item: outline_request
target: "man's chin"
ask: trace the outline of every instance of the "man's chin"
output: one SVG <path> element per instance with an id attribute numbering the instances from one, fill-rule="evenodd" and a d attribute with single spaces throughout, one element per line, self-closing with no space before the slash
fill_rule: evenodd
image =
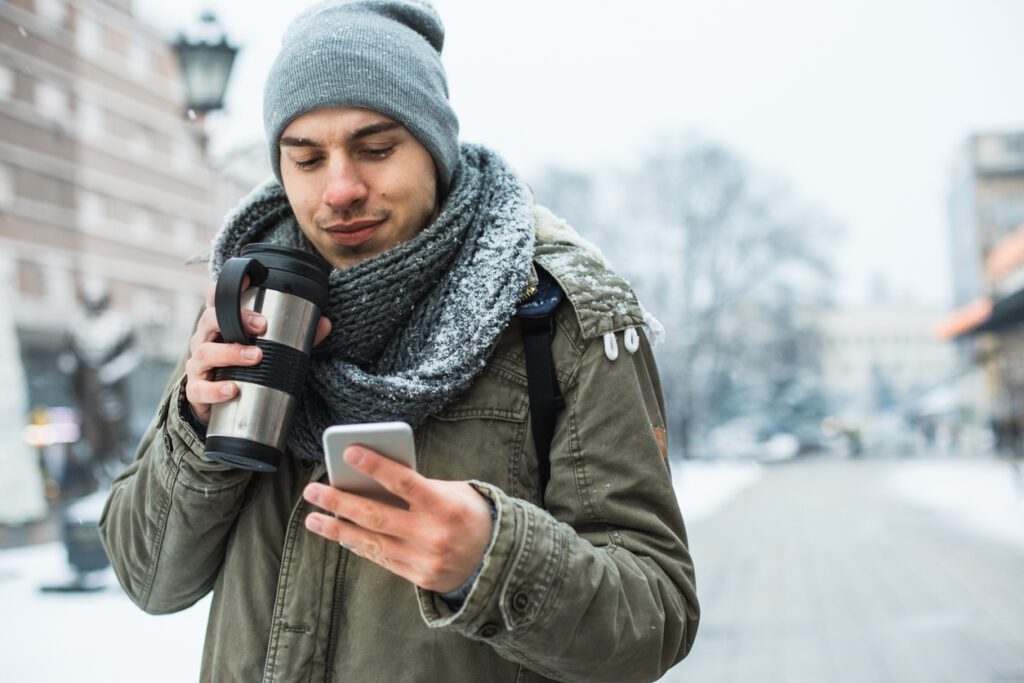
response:
<path id="1" fill-rule="evenodd" d="M 387 250 L 371 242 L 368 243 L 363 243 L 354 247 L 349 247 L 332 243 L 328 247 L 329 253 L 322 254 L 334 267 L 340 270 L 350 267 L 379 254 Z"/>

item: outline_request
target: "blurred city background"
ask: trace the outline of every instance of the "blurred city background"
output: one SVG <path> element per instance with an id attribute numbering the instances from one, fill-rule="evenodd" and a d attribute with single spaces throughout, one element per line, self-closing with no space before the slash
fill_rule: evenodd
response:
<path id="1" fill-rule="evenodd" d="M 673 474 L 688 525 L 704 615 L 694 651 L 665 681 L 1024 681 L 1024 89 L 1024 5 L 1011 1 L 816 3 L 526 1 L 500 4 L 435 0 L 448 29 L 444 57 L 463 139 L 493 145 L 521 170 L 539 198 L 603 250 L 665 327 L 665 341 L 655 348 L 668 403 Z M 159 619 L 138 613 L 118 589 L 96 544 L 95 525 L 106 486 L 130 458 L 192 329 L 209 278 L 203 256 L 225 213 L 270 173 L 261 128 L 262 82 L 286 22 L 308 3 L 159 2 L 155 0 L 4 0 L 0 5 L 0 381 L 8 388 L 0 396 L 0 602 L 10 616 L 0 626 L 1 680 L 137 680 L 195 680 L 208 603 Z"/>

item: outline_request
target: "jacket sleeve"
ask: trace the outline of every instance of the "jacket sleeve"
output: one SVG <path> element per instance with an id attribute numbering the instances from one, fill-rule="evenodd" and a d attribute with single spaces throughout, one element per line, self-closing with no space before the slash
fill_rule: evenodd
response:
<path id="1" fill-rule="evenodd" d="M 699 615 L 694 576 L 685 530 L 669 473 L 660 388 L 648 342 L 642 336 L 641 347 L 635 354 L 621 353 L 614 363 L 605 357 L 601 338 L 589 343 L 582 353 L 574 382 L 566 392 L 566 409 L 560 413 L 551 449 L 551 478 L 546 491 L 547 510 L 508 495 L 488 484 L 473 482 L 496 505 L 498 526 L 476 582 L 459 611 L 453 611 L 436 594 L 419 590 L 421 613 L 430 627 L 453 629 L 470 638 L 487 642 L 503 656 L 553 679 L 599 681 L 655 680 L 686 655 L 695 638 Z"/>
<path id="2" fill-rule="evenodd" d="M 156 417 L 139 445 L 136 460 L 114 482 L 99 523 L 103 543 L 121 585 L 132 600 L 145 611 L 154 614 L 172 613 L 191 606 L 211 589 L 221 566 L 229 533 L 240 509 L 252 472 L 231 468 L 202 458 L 203 443 L 184 419 L 184 358 L 173 374 Z"/>

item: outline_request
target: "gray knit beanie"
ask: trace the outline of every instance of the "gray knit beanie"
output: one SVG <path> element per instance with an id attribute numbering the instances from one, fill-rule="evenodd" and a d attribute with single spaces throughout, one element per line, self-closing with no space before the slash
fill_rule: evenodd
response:
<path id="1" fill-rule="evenodd" d="M 459 160 L 458 122 L 448 100 L 446 76 L 440 58 L 445 32 L 437 11 L 425 0 L 326 0 L 301 13 L 286 29 L 280 50 L 266 82 L 264 96 L 264 122 L 274 174 L 281 180 L 279 138 L 290 122 L 302 114 L 322 107 L 341 106 L 361 107 L 375 111 L 403 124 L 433 156 L 440 193 L 446 193 Z"/>

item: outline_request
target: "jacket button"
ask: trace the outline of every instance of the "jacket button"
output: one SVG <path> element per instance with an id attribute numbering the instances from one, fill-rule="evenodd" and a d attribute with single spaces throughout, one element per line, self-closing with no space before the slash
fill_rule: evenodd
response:
<path id="1" fill-rule="evenodd" d="M 516 611 L 523 612 L 529 607 L 529 596 L 524 592 L 520 591 L 520 592 L 515 593 L 512 599 L 512 606 Z"/>
<path id="2" fill-rule="evenodd" d="M 478 635 L 483 638 L 491 638 L 498 634 L 499 630 L 498 625 L 492 622 L 488 622 L 481 627 L 478 632 Z"/>

